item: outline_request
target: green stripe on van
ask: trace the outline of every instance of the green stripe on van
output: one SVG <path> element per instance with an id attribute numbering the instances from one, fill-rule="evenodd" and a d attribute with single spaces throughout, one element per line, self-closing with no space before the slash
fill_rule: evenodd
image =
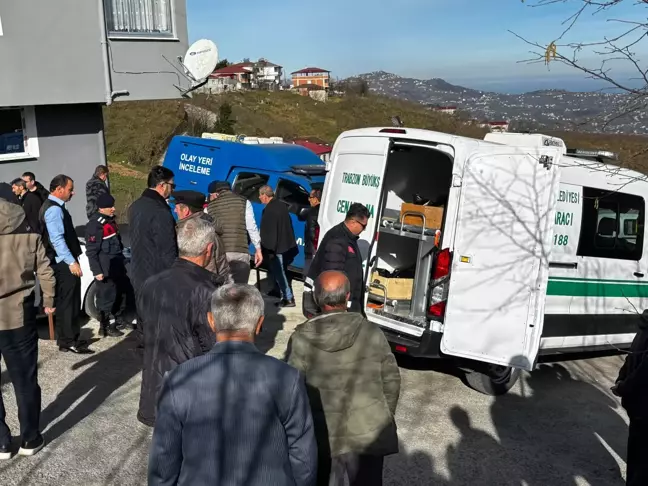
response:
<path id="1" fill-rule="evenodd" d="M 616 280 L 590 279 L 579 279 L 559 278 L 553 277 L 549 279 L 547 290 L 547 295 L 556 296 L 595 297 L 605 297 L 648 298 L 648 282 L 643 282 Z"/>

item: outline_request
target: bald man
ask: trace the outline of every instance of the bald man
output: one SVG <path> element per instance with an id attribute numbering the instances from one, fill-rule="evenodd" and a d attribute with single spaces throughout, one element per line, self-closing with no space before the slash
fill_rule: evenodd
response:
<path id="1" fill-rule="evenodd" d="M 342 485 L 347 475 L 351 486 L 371 486 L 382 485 L 382 472 L 384 457 L 398 452 L 398 439 L 394 418 L 400 390 L 400 376 L 398 367 L 389 345 L 381 330 L 358 313 L 347 312 L 347 305 L 351 292 L 351 286 L 345 274 L 339 271 L 325 271 L 316 279 L 313 293 L 316 303 L 323 313 L 298 326 L 291 338 L 287 358 L 288 363 L 304 373 L 306 378 L 320 456 L 318 464 L 318 485 Z"/>

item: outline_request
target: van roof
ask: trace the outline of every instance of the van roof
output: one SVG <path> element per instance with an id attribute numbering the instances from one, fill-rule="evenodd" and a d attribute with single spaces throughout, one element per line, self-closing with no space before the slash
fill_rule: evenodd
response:
<path id="1" fill-rule="evenodd" d="M 287 144 L 246 144 L 221 140 L 182 136 L 175 136 L 172 143 L 182 144 L 186 146 L 193 145 L 198 145 L 206 147 L 226 147 L 232 150 L 241 150 L 240 160 L 235 163 L 239 167 L 262 168 L 268 171 L 279 172 L 290 172 L 293 166 L 314 165 L 325 165 L 323 161 L 311 151 L 299 145 Z"/>
<path id="2" fill-rule="evenodd" d="M 440 132 L 422 129 L 403 127 L 391 127 L 376 127 L 356 129 L 344 132 L 344 137 L 365 136 L 372 136 L 392 138 L 407 139 L 427 141 L 427 140 L 449 145 L 458 141 L 464 141 L 472 143 L 484 142 L 478 139 L 471 138 Z"/>

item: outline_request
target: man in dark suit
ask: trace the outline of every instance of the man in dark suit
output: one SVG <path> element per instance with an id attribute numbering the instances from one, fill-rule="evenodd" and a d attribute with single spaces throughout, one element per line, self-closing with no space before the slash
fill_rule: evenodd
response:
<path id="1" fill-rule="evenodd" d="M 316 479 L 317 451 L 311 413 L 304 381 L 299 372 L 285 363 L 258 351 L 253 343 L 263 324 L 264 303 L 260 293 L 252 286 L 244 284 L 230 284 L 215 290 L 211 300 L 211 311 L 208 315 L 209 324 L 216 336 L 216 344 L 209 353 L 183 363 L 166 376 L 160 395 L 155 428 L 150 452 L 148 486 L 167 485 L 237 485 L 246 486 L 313 485 Z"/>
<path id="2" fill-rule="evenodd" d="M 175 187 L 173 171 L 161 166 L 154 166 L 149 173 L 147 182 L 148 188 L 144 190 L 140 198 L 133 202 L 129 209 L 129 220 L 132 257 L 129 272 L 129 277 L 135 291 L 136 299 L 139 294 L 141 288 L 147 279 L 171 267 L 178 255 L 176 236 L 176 222 L 167 201 Z M 136 334 L 141 343 L 141 322 L 142 318 L 141 311 L 137 307 L 138 323 Z"/>
<path id="3" fill-rule="evenodd" d="M 281 298 L 279 305 L 283 307 L 295 307 L 295 299 L 287 273 L 287 268 L 298 253 L 292 221 L 286 204 L 276 199 L 273 189 L 266 185 L 259 188 L 259 199 L 265 206 L 262 215 L 260 232 L 262 249 L 265 259 L 268 263 L 269 272 L 276 287 L 280 292 Z"/>

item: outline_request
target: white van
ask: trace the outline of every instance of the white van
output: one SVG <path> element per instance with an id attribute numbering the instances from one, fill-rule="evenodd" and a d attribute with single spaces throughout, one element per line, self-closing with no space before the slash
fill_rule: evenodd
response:
<path id="1" fill-rule="evenodd" d="M 484 141 L 411 128 L 369 128 L 344 132 L 335 143 L 323 194 L 319 220 L 322 235 L 343 220 L 351 202 L 366 204 L 372 215 L 359 243 L 363 256 L 367 288 L 365 307 L 367 318 L 382 327 L 395 352 L 420 357 L 458 357 L 461 366 L 473 371 L 466 377 L 473 388 L 487 394 L 503 394 L 515 383 L 520 369 L 533 370 L 539 354 L 629 346 L 634 336 L 640 314 L 648 305 L 647 259 L 643 251 L 645 208 L 648 186 L 643 175 L 605 163 L 601 153 L 570 154 L 562 140 L 538 134 L 489 134 Z M 402 224 L 401 204 L 412 202 L 416 195 L 444 208 L 440 227 L 423 230 L 424 222 L 417 226 Z M 390 300 L 375 275 L 388 276 L 408 275 L 412 284 L 409 300 Z M 374 297 L 384 291 L 382 300 Z"/>

